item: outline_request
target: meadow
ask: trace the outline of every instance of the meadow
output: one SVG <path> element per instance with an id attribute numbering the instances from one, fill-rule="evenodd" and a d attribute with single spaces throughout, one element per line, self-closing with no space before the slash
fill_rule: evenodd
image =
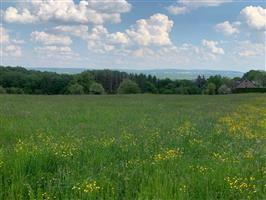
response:
<path id="1" fill-rule="evenodd" d="M 198 96 L 156 95 L 86 96 L 38 96 L 16 95 L 0 95 L 0 199 L 100 199 L 203 199 L 257 199 L 261 200 L 266 198 L 266 94 L 240 94 L 238 95 Z"/>

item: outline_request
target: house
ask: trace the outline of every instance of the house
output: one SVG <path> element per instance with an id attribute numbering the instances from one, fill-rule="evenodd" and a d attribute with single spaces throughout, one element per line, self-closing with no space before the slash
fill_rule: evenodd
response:
<path id="1" fill-rule="evenodd" d="M 242 79 L 244 80 L 237 81 L 236 84 L 235 88 L 257 88 L 255 84 L 251 81 L 250 81 L 247 79 Z"/>

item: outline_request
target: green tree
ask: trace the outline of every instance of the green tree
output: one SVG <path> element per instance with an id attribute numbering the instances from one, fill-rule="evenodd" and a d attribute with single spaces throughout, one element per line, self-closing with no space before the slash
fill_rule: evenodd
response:
<path id="1" fill-rule="evenodd" d="M 15 87 L 9 87 L 11 88 L 6 88 L 6 92 L 9 94 L 24 94 L 24 93 L 23 89 Z"/>
<path id="2" fill-rule="evenodd" d="M 98 83 L 94 82 L 96 83 L 92 83 L 92 85 L 90 87 L 90 94 L 100 95 L 105 93 L 105 91 L 102 85 Z"/>
<path id="3" fill-rule="evenodd" d="M 67 93 L 70 94 L 84 94 L 84 90 L 83 86 L 77 83 L 75 83 L 70 85 L 69 85 L 67 89 Z"/>
<path id="4" fill-rule="evenodd" d="M 93 81 L 93 77 L 90 71 L 85 71 L 80 74 L 77 74 L 75 77 L 75 83 L 76 81 L 79 85 L 83 86 L 84 93 L 85 93 L 89 94 L 90 92 L 90 88 L 91 84 L 95 81 Z"/>
<path id="5" fill-rule="evenodd" d="M 250 71 L 244 74 L 243 77 L 245 79 L 249 79 L 247 80 L 254 81 L 258 86 L 262 87 L 266 87 L 266 73 L 265 71 L 255 70 L 250 70 Z"/>
<path id="6" fill-rule="evenodd" d="M 138 85 L 135 82 L 128 79 L 126 79 L 122 81 L 118 89 L 118 93 L 121 94 L 133 94 L 140 93 L 140 89 Z"/>
<path id="7" fill-rule="evenodd" d="M 197 87 L 201 89 L 205 86 L 207 82 L 204 76 L 200 77 L 202 76 L 199 75 L 196 80 L 195 83 L 197 86 Z"/>
<path id="8" fill-rule="evenodd" d="M 149 81 L 146 81 L 145 84 L 145 92 L 154 94 L 158 93 L 158 91 L 156 87 L 155 88 L 154 84 Z"/>
<path id="9" fill-rule="evenodd" d="M 235 81 L 234 80 L 227 77 L 223 77 L 222 79 L 222 83 L 224 83 L 221 85 L 224 85 L 228 87 L 230 89 L 234 87 L 234 83 Z"/>
<path id="10" fill-rule="evenodd" d="M 181 86 L 176 89 L 176 94 L 184 94 L 182 95 L 186 94 L 190 94 L 189 93 L 188 87 Z"/>
<path id="11" fill-rule="evenodd" d="M 6 92 L 5 87 L 4 89 L 1 85 L 0 88 L 0 94 L 5 94 Z"/>
<path id="12" fill-rule="evenodd" d="M 216 85 L 213 83 L 208 83 L 207 87 L 206 94 L 212 95 L 216 94 Z"/>
<path id="13" fill-rule="evenodd" d="M 211 83 L 213 83 L 214 84 L 216 89 L 215 88 L 217 94 L 217 90 L 223 83 L 223 79 L 220 75 L 216 75 L 214 76 L 210 76 L 208 79 L 208 84 Z"/>

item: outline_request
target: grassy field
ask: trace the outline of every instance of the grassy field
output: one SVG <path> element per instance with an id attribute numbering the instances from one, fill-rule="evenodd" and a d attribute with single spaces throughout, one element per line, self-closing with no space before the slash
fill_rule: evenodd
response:
<path id="1" fill-rule="evenodd" d="M 240 199 L 266 199 L 266 95 L 260 94 L 249 95 L 203 96 L 171 96 L 149 95 L 119 96 L 32 96 L 0 95 L 0 199 L 142 199 Z"/>

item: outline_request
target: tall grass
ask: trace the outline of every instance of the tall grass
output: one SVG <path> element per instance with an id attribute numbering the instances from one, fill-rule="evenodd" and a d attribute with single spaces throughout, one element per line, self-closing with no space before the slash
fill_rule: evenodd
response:
<path id="1" fill-rule="evenodd" d="M 28 96 L 4 95 L 0 96 L 0 199 L 198 199 L 265 199 L 266 169 L 266 96 L 262 94 L 252 94 L 248 95 L 210 96 L 171 96 L 149 95 L 119 96 Z"/>

